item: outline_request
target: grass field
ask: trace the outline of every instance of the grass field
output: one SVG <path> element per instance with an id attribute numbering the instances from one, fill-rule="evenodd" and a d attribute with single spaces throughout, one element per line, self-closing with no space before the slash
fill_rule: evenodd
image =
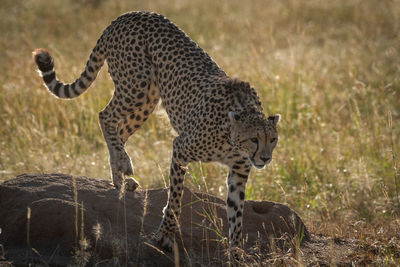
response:
<path id="1" fill-rule="evenodd" d="M 71 83 L 81 72 L 92 49 L 105 27 L 120 14 L 132 10 L 149 10 L 165 14 L 212 56 L 216 62 L 230 75 L 250 82 L 260 94 L 266 113 L 281 113 L 280 138 L 271 166 L 260 171 L 253 171 L 249 180 L 246 195 L 248 199 L 263 199 L 287 203 L 300 214 L 312 232 L 326 234 L 333 237 L 356 238 L 377 249 L 365 254 L 374 262 L 385 264 L 400 263 L 400 197 L 400 52 L 400 1 L 349 0 L 327 1 L 320 0 L 246 1 L 177 0 L 173 1 L 130 1 L 74 0 L 56 1 L 32 0 L 19 1 L 0 0 L 0 180 L 6 180 L 25 172 L 57 172 L 109 179 L 108 152 L 97 121 L 97 113 L 108 103 L 114 87 L 105 66 L 87 93 L 73 101 L 62 101 L 51 96 L 44 87 L 31 58 L 31 52 L 38 47 L 48 48 L 54 56 L 58 79 Z M 160 107 L 126 145 L 135 167 L 135 176 L 144 188 L 165 186 L 168 176 L 173 134 L 164 111 Z M 219 196 L 225 196 L 226 169 L 220 165 L 192 163 L 185 184 L 191 188 L 203 190 Z"/>

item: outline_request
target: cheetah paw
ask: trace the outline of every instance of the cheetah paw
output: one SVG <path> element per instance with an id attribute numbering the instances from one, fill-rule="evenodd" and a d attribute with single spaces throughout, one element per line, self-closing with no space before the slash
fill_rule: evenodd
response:
<path id="1" fill-rule="evenodd" d="M 131 192 L 135 191 L 138 188 L 139 184 L 134 178 L 125 178 L 125 190 Z"/>
<path id="2" fill-rule="evenodd" d="M 175 239 L 174 238 L 172 234 L 172 236 L 164 235 L 160 233 L 156 233 L 153 237 L 153 241 L 158 245 L 165 251 L 170 252 L 172 252 Z"/>

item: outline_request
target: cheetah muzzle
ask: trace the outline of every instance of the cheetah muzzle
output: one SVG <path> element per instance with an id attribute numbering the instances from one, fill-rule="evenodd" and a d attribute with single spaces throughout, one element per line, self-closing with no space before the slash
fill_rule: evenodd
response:
<path id="1" fill-rule="evenodd" d="M 56 77 L 53 58 L 45 49 L 35 49 L 33 56 L 48 90 L 57 97 L 69 99 L 77 97 L 86 91 L 95 79 L 104 62 L 107 61 L 109 72 L 115 87 L 114 95 L 107 106 L 99 114 L 100 126 L 108 148 L 112 180 L 114 185 L 119 189 L 124 181 L 126 190 L 134 191 L 138 185 L 134 179 L 125 177 L 133 174 L 132 162 L 125 150 L 125 143 L 132 134 L 143 125 L 161 98 L 171 124 L 178 134 L 173 141 L 173 150 L 171 162 L 168 201 L 163 211 L 163 217 L 155 238 L 163 248 L 171 250 L 180 213 L 186 164 L 194 161 L 211 162 L 219 162 L 229 167 L 228 179 L 227 213 L 229 224 L 230 247 L 242 247 L 243 223 L 242 222 L 246 183 L 252 166 L 262 168 L 272 161 L 272 153 L 278 141 L 277 125 L 280 115 L 265 116 L 261 103 L 254 89 L 247 83 L 231 78 L 193 41 L 178 27 L 162 15 L 146 12 L 130 12 L 119 17 L 107 27 L 97 42 L 80 77 L 70 84 L 60 82 Z"/>

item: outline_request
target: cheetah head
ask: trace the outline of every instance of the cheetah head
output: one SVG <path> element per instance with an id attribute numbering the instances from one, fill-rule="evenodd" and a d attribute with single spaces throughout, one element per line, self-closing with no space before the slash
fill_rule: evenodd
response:
<path id="1" fill-rule="evenodd" d="M 259 169 L 263 168 L 271 162 L 272 158 L 272 153 L 278 141 L 277 123 L 280 121 L 280 114 L 270 116 L 266 119 L 263 113 L 248 113 L 244 112 L 240 113 L 231 112 L 228 114 L 231 125 L 230 140 L 234 146 L 243 156 L 247 157 L 253 166 Z"/>

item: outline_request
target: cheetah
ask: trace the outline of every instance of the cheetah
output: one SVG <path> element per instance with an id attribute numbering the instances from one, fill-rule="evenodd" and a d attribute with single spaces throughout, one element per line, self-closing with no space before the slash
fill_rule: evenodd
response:
<path id="1" fill-rule="evenodd" d="M 170 251 L 175 240 L 175 233 L 181 209 L 181 199 L 183 191 L 183 184 L 187 164 L 194 161 L 209 162 L 220 162 L 229 168 L 227 183 L 227 215 L 229 223 L 230 248 L 242 247 L 243 226 L 242 222 L 246 183 L 252 166 L 262 168 L 271 163 L 273 151 L 278 141 L 277 123 L 280 119 L 280 115 L 265 116 L 260 100 L 254 89 L 246 82 L 231 78 L 212 60 L 210 56 L 173 23 L 163 16 L 155 13 L 141 11 L 123 14 L 109 25 L 98 40 L 81 75 L 73 83 L 67 84 L 59 81 L 56 77 L 53 58 L 46 49 L 36 49 L 32 54 L 46 87 L 56 97 L 69 99 L 77 97 L 86 91 L 95 79 L 104 62 L 107 61 L 109 73 L 114 83 L 115 91 L 109 103 L 99 114 L 99 121 L 103 135 L 109 151 L 109 159 L 112 181 L 117 189 L 126 183 L 126 190 L 134 191 L 138 184 L 134 179 L 124 177 L 132 175 L 133 170 L 131 160 L 124 148 L 125 143 L 132 134 L 142 126 L 161 99 L 172 126 L 178 135 L 174 138 L 169 181 L 168 200 L 163 212 L 161 223 L 154 235 L 155 239 L 162 248 Z"/>

